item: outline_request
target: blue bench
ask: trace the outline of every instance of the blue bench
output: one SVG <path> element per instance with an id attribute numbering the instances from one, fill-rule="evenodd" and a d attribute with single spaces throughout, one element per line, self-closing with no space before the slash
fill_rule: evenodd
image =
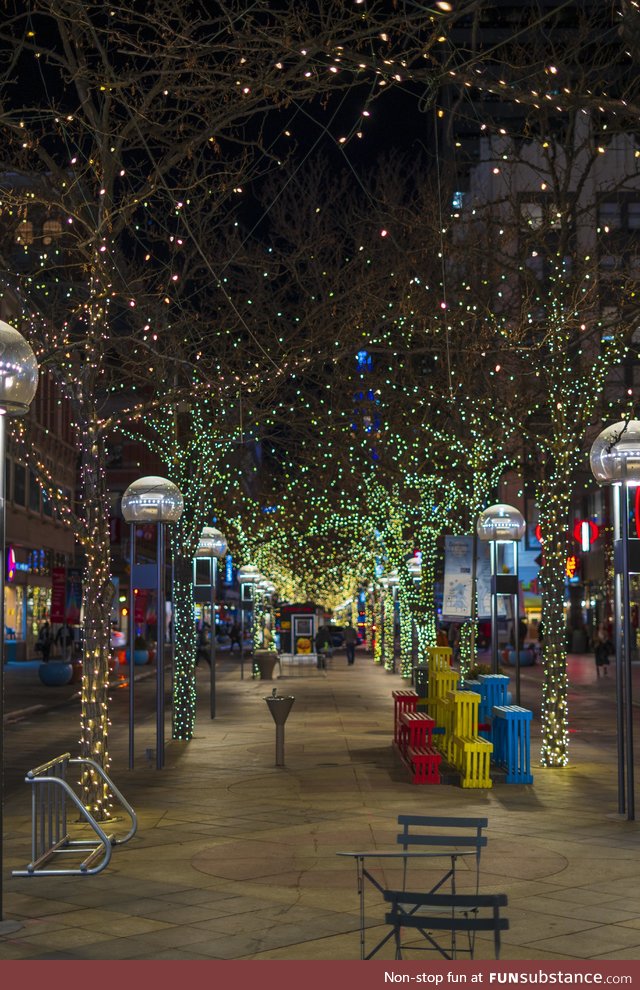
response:
<path id="1" fill-rule="evenodd" d="M 508 692 L 509 676 L 496 674 L 494 675 L 480 675 L 477 682 L 469 681 L 465 683 L 465 688 L 473 690 L 480 694 L 481 698 L 479 710 L 479 722 L 484 723 L 489 722 L 494 707 L 508 705 L 511 699 Z"/>
<path id="2" fill-rule="evenodd" d="M 492 724 L 494 749 L 493 758 L 496 765 L 506 768 L 506 784 L 533 784 L 530 763 L 530 726 L 532 719 L 532 712 L 518 706 L 494 706 Z"/>

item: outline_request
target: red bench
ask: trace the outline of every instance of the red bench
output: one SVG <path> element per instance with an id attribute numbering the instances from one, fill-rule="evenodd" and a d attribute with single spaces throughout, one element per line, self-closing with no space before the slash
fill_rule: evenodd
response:
<path id="1" fill-rule="evenodd" d="M 399 747 L 405 758 L 408 750 L 431 746 L 433 730 L 435 726 L 435 720 L 423 712 L 402 711 L 400 718 L 400 732 Z"/>
<path id="2" fill-rule="evenodd" d="M 391 692 L 394 702 L 394 741 L 399 747 L 400 743 L 401 721 L 401 716 L 403 712 L 408 711 L 415 712 L 418 700 L 418 696 L 417 692 L 411 689 L 404 689 Z"/>
<path id="3" fill-rule="evenodd" d="M 408 757 L 411 762 L 414 774 L 412 782 L 415 784 L 439 784 L 441 780 L 439 769 L 442 758 L 442 755 L 433 746 L 425 746 L 413 748 L 408 750 Z"/>

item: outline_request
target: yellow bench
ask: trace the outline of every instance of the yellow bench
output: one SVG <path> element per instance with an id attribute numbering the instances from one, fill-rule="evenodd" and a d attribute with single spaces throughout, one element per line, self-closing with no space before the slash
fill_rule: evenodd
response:
<path id="1" fill-rule="evenodd" d="M 449 668 L 446 670 L 429 672 L 427 705 L 428 713 L 436 719 L 437 724 L 441 724 L 438 719 L 437 708 L 439 702 L 447 698 L 448 694 L 456 689 L 460 676 Z"/>
<path id="2" fill-rule="evenodd" d="M 480 694 L 470 690 L 452 690 L 448 696 L 453 706 L 453 734 L 462 737 L 476 737 L 478 733 L 478 719 L 480 700 Z"/>
<path id="3" fill-rule="evenodd" d="M 492 781 L 490 777 L 490 759 L 494 744 L 479 737 L 469 737 L 453 736 L 453 765 L 461 772 L 461 787 L 466 788 L 492 788 Z"/>
<path id="4" fill-rule="evenodd" d="M 426 647 L 427 660 L 430 675 L 437 671 L 449 671 L 451 665 L 452 651 L 451 647 L 436 647 Z"/>

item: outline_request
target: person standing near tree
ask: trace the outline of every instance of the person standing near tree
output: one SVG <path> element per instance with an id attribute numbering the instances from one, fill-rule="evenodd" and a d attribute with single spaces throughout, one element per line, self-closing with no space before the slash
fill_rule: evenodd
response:
<path id="1" fill-rule="evenodd" d="M 595 651 L 595 660 L 597 677 L 600 678 L 601 667 L 605 676 L 608 672 L 608 667 L 610 662 L 609 657 L 614 651 L 613 645 L 610 639 L 604 624 L 601 624 L 596 635 L 594 651 Z"/>
<path id="2" fill-rule="evenodd" d="M 357 633 L 350 622 L 344 630 L 344 641 L 346 648 L 348 665 L 353 665 L 355 660 L 355 648 L 359 641 Z"/>

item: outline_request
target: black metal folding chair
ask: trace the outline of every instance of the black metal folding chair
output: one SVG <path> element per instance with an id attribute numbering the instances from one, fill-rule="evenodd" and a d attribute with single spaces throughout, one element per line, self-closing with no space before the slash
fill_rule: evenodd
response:
<path id="1" fill-rule="evenodd" d="M 466 818 L 443 816 L 398 815 L 398 823 L 403 830 L 395 839 L 405 852 L 418 848 L 434 850 L 453 847 L 457 850 L 475 851 L 476 871 L 476 894 L 479 889 L 480 852 L 487 844 L 487 837 L 482 834 L 488 823 L 488 818 Z M 453 859 L 449 868 L 428 893 L 435 894 L 447 881 L 451 882 L 451 894 L 456 894 L 456 860 Z M 408 860 L 404 859 L 403 886 L 407 885 L 407 870 Z"/>
<path id="2" fill-rule="evenodd" d="M 394 862 L 402 860 L 402 887 L 407 888 L 409 860 L 415 868 L 435 867 L 442 863 L 444 872 L 425 894 L 434 895 L 446 884 L 451 895 L 456 895 L 456 871 L 459 863 L 472 857 L 475 862 L 475 893 L 478 894 L 480 853 L 487 844 L 487 838 L 481 833 L 488 824 L 487 818 L 465 818 L 432 816 L 398 815 L 398 823 L 404 830 L 396 836 L 397 843 L 403 850 L 395 852 L 380 850 L 342 852 L 337 855 L 352 856 L 356 860 L 358 893 L 360 904 L 360 959 L 372 959 L 393 936 L 393 929 L 389 930 L 369 952 L 365 947 L 365 883 L 369 882 L 383 897 L 386 892 L 384 881 L 379 880 L 367 866 L 367 861 L 372 859 L 391 868 Z M 455 946 L 455 932 L 451 938 Z"/>
<path id="3" fill-rule="evenodd" d="M 500 916 L 500 909 L 508 904 L 506 894 L 440 894 L 385 890 L 384 899 L 391 904 L 391 911 L 385 915 L 385 922 L 392 927 L 396 948 L 395 959 L 402 959 L 402 929 L 411 929 L 422 935 L 428 945 L 410 944 L 412 950 L 437 952 L 446 959 L 455 959 L 461 951 L 473 959 L 475 946 L 475 932 L 493 932 L 495 959 L 500 957 L 500 933 L 510 928 L 508 919 Z M 434 936 L 434 932 L 449 932 L 451 937 L 449 946 L 443 947 Z M 456 939 L 457 932 L 466 932 L 468 936 L 467 948 L 460 948 Z"/>

